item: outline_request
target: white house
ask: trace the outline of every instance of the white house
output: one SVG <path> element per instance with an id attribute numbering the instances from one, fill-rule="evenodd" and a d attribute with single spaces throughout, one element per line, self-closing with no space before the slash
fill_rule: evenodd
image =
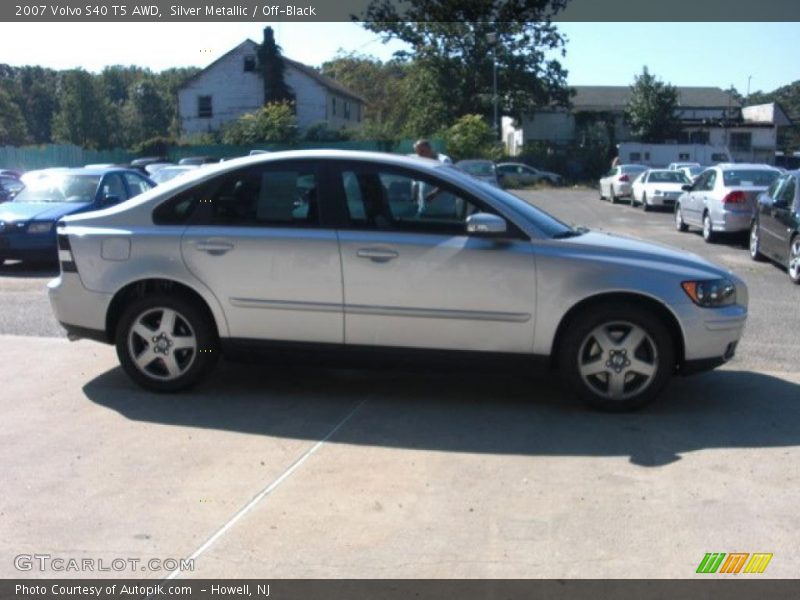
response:
<path id="1" fill-rule="evenodd" d="M 778 104 L 743 107 L 735 97 L 720 88 L 708 87 L 677 87 L 678 103 L 676 114 L 681 122 L 681 134 L 675 143 L 708 144 L 728 147 L 736 161 L 774 162 L 778 128 L 792 124 Z M 544 107 L 526 116 L 518 123 L 507 118 L 503 119 L 503 139 L 510 155 L 519 154 L 525 142 L 539 142 L 555 147 L 582 143 L 591 123 L 602 122 L 612 129 L 615 143 L 633 141 L 624 121 L 624 110 L 631 96 L 631 88 L 626 86 L 575 86 L 570 109 L 555 107 Z"/>
<path id="2" fill-rule="evenodd" d="M 225 124 L 248 112 L 253 112 L 264 105 L 263 80 L 258 71 L 257 57 L 258 43 L 248 39 L 219 58 L 186 82 L 178 92 L 178 105 L 183 135 L 199 134 L 217 130 Z M 362 127 L 365 105 L 363 99 L 332 79 L 321 75 L 311 67 L 284 57 L 285 67 L 285 80 L 295 94 L 296 117 L 301 131 L 316 123 L 325 122 L 330 130 L 355 129 Z"/>

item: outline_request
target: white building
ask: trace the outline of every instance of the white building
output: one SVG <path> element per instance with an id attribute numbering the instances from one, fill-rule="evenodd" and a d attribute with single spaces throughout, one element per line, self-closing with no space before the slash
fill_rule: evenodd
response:
<path id="1" fill-rule="evenodd" d="M 186 135 L 199 134 L 218 130 L 225 124 L 238 118 L 245 113 L 255 111 L 264 105 L 263 80 L 258 71 L 257 54 L 259 44 L 248 39 L 212 63 L 185 83 L 178 93 L 178 102 L 182 133 Z M 323 122 L 332 130 L 361 128 L 365 106 L 364 100 L 335 81 L 320 74 L 312 68 L 284 57 L 286 82 L 295 95 L 296 117 L 301 131 L 316 123 Z"/>
<path id="2" fill-rule="evenodd" d="M 774 162 L 778 128 L 791 125 L 791 121 L 777 104 L 742 107 L 739 101 L 725 90 L 711 87 L 677 87 L 678 103 L 676 115 L 681 120 L 681 133 L 675 143 L 727 146 L 736 161 Z M 631 96 L 631 88 L 626 86 L 575 86 L 570 108 L 544 107 L 525 117 L 518 123 L 508 119 L 503 119 L 503 137 L 510 155 L 519 154 L 524 143 L 537 142 L 555 147 L 573 144 L 581 145 L 590 125 L 602 123 L 612 135 L 614 144 L 634 140 L 624 122 L 624 112 Z"/>

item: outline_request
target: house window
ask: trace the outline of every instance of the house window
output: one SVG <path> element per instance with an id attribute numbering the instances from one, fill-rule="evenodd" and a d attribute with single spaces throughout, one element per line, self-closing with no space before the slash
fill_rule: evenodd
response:
<path id="1" fill-rule="evenodd" d="M 344 111 L 344 117 L 346 120 L 350 120 L 350 102 L 346 101 L 344 101 L 344 108 L 343 113 Z"/>
<path id="2" fill-rule="evenodd" d="M 678 156 L 678 160 L 681 161 L 689 161 L 690 157 L 689 153 L 679 153 Z"/>
<path id="3" fill-rule="evenodd" d="M 336 97 L 332 98 L 332 116 L 336 116 L 337 109 L 336 102 Z"/>
<path id="4" fill-rule="evenodd" d="M 752 134 L 749 132 L 732 132 L 730 135 L 730 149 L 736 151 L 747 151 L 751 150 L 752 142 Z"/>
<path id="5" fill-rule="evenodd" d="M 198 118 L 209 118 L 213 117 L 212 96 L 198 96 Z"/>
<path id="6" fill-rule="evenodd" d="M 255 56 L 251 55 L 244 56 L 244 66 L 243 68 L 244 72 L 254 72 L 256 68 L 256 63 Z"/>

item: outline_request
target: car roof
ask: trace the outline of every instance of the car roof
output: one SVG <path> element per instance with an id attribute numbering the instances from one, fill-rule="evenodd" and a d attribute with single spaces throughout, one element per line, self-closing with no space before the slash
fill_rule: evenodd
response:
<path id="1" fill-rule="evenodd" d="M 758 169 L 778 171 L 775 167 L 762 163 L 719 163 L 713 166 L 722 169 L 738 169 L 742 168 L 749 169 Z"/>

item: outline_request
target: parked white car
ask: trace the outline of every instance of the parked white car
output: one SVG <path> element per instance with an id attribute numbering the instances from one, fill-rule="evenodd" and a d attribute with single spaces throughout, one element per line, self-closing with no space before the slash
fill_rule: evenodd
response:
<path id="1" fill-rule="evenodd" d="M 641 174 L 632 185 L 633 196 L 631 201 L 633 206 L 642 205 L 646 212 L 655 207 L 673 206 L 682 193 L 682 186 L 693 183 L 679 170 L 650 169 Z"/>
<path id="2" fill-rule="evenodd" d="M 684 191 L 675 205 L 675 226 L 678 231 L 687 231 L 690 226 L 701 227 L 704 241 L 713 243 L 720 233 L 732 233 L 749 231 L 754 217 L 757 197 L 761 192 L 765 191 L 781 173 L 776 169 L 765 164 L 723 163 L 710 168 L 703 172 L 691 186 L 684 186 Z"/>
<path id="3" fill-rule="evenodd" d="M 608 198 L 612 204 L 617 202 L 619 198 L 625 197 L 632 198 L 632 182 L 643 172 L 647 170 L 646 166 L 631 164 L 614 166 L 599 182 L 599 192 L 601 200 Z"/>
<path id="4" fill-rule="evenodd" d="M 681 169 L 685 167 L 701 167 L 700 163 L 694 162 L 673 162 L 668 165 L 667 170 L 673 171 Z"/>

